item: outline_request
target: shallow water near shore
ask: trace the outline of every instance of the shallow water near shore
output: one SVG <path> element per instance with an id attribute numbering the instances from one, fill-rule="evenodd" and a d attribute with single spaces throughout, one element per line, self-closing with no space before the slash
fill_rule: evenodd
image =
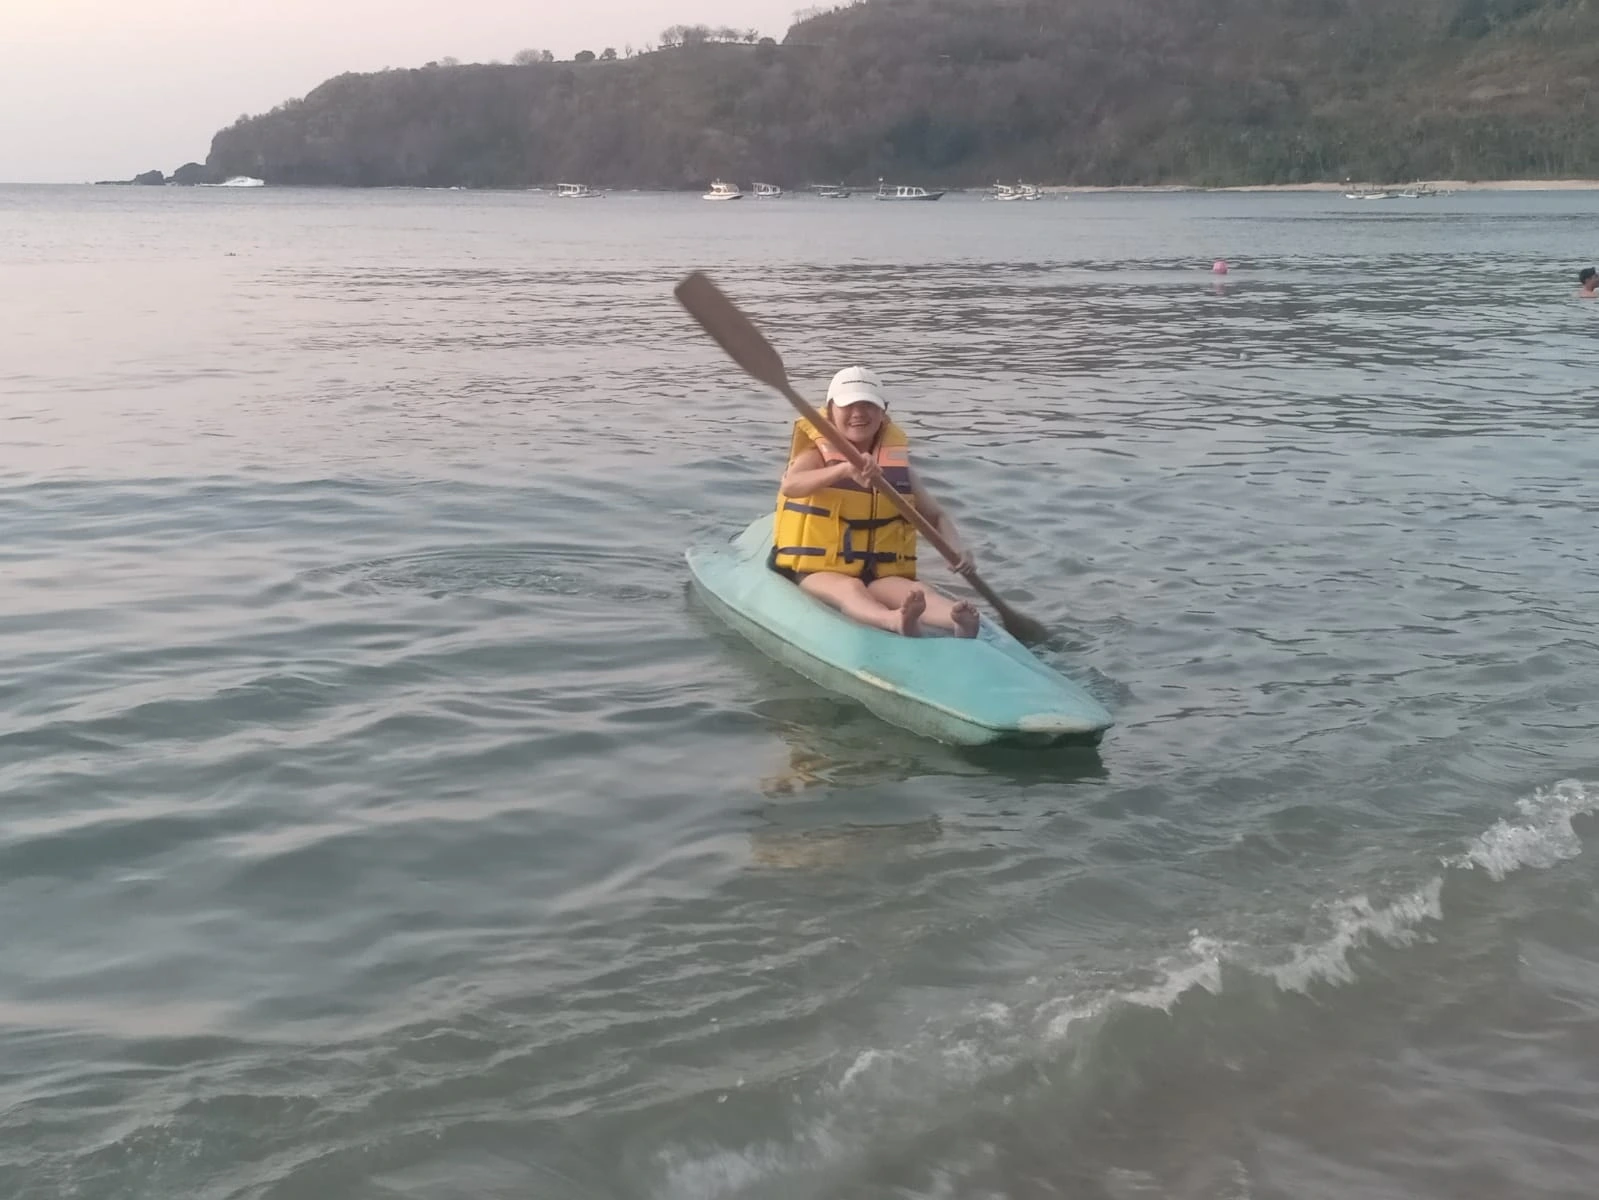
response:
<path id="1" fill-rule="evenodd" d="M 1598 307 L 1572 298 L 1599 207 L 1591 193 L 1472 194 L 1371 205 L 1312 195 L 1082 195 L 1030 204 L 743 201 L 623 194 L 579 204 L 533 194 L 0 188 L 0 712 L 0 1195 L 23 1198 L 944 1197 L 1589 1197 L 1599 1170 L 1599 639 L 1594 636 Z M 672 302 L 672 284 L 701 267 L 750 309 L 813 400 L 837 365 L 861 360 L 882 372 L 925 475 L 958 517 L 990 582 L 1057 632 L 1040 655 L 1094 690 L 1118 720 L 1097 751 L 973 753 L 914 738 L 772 664 L 714 619 L 689 588 L 683 548 L 730 537 L 770 505 L 791 418 L 782 400 L 743 377 Z"/>

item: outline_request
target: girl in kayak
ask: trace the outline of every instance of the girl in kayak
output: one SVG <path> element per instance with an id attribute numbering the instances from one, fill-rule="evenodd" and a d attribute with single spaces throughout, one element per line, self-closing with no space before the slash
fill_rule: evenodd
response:
<path id="1" fill-rule="evenodd" d="M 824 434 L 805 420 L 795 422 L 789 462 L 779 487 L 771 567 L 810 593 L 858 622 L 908 636 L 917 636 L 924 624 L 948 630 L 960 637 L 975 637 L 979 626 L 979 612 L 969 601 L 948 598 L 916 581 L 916 530 L 872 485 L 873 474 L 909 498 L 958 554 L 957 573 L 972 570 L 973 557 L 964 547 L 952 519 L 930 495 L 910 466 L 905 434 L 888 418 L 881 383 L 873 371 L 853 366 L 835 373 L 828 390 L 826 416 L 872 466 L 858 474 Z"/>

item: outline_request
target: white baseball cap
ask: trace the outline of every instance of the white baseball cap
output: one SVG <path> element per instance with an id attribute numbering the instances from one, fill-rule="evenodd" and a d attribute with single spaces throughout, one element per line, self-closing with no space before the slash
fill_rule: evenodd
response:
<path id="1" fill-rule="evenodd" d="M 853 366 L 839 370 L 832 378 L 827 391 L 827 401 L 837 406 L 845 406 L 858 403 L 868 403 L 886 411 L 886 401 L 883 395 L 881 381 L 875 373 L 865 367 Z"/>

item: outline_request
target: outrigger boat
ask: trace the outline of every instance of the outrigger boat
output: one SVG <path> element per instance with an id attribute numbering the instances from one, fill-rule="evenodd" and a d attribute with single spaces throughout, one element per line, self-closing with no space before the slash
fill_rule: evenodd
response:
<path id="1" fill-rule="evenodd" d="M 758 199 L 780 198 L 783 194 L 783 189 L 777 185 L 757 181 L 754 185 L 754 195 Z"/>
<path id="2" fill-rule="evenodd" d="M 591 189 L 585 184 L 575 183 L 558 183 L 556 197 L 566 199 L 604 198 L 604 192 Z"/>
<path id="3" fill-rule="evenodd" d="M 812 189 L 818 197 L 830 199 L 849 199 L 851 194 L 850 190 L 841 184 L 836 185 L 816 184 Z"/>

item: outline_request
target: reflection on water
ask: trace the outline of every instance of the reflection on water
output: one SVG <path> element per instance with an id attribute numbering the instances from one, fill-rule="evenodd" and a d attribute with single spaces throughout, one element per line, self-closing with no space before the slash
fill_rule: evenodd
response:
<path id="1" fill-rule="evenodd" d="M 826 692 L 797 675 L 778 684 L 801 693 L 791 698 L 759 700 L 752 705 L 767 730 L 779 736 L 787 746 L 787 760 L 778 771 L 762 779 L 762 791 L 769 796 L 796 795 L 814 788 L 858 787 L 925 778 L 1001 780 L 1021 787 L 1042 783 L 1070 784 L 1109 776 L 1098 748 L 1077 746 L 1034 748 L 959 747 L 940 744 L 885 723 L 859 705 Z"/>
<path id="2" fill-rule="evenodd" d="M 880 863 L 936 840 L 941 836 L 940 824 L 936 816 L 898 824 L 857 826 L 829 829 L 780 830 L 756 830 L 751 835 L 754 862 L 765 868 L 820 870 L 865 862 Z"/>

